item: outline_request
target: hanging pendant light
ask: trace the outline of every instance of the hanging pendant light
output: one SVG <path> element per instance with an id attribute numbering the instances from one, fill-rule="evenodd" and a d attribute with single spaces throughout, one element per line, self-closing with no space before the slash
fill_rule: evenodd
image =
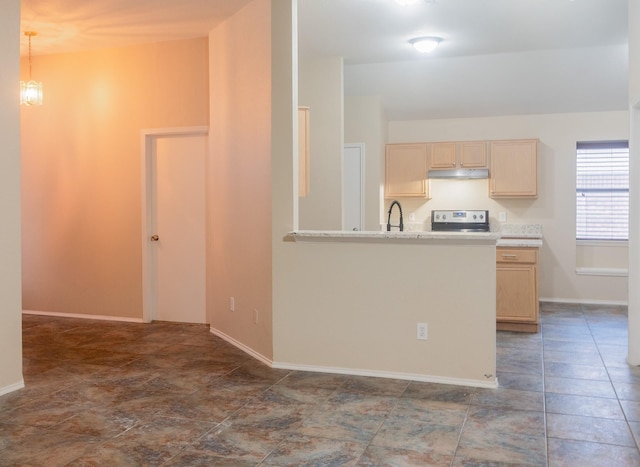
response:
<path id="1" fill-rule="evenodd" d="M 43 101 L 42 83 L 32 80 L 31 75 L 32 68 L 31 59 L 31 38 L 38 33 L 31 31 L 27 31 L 24 33 L 28 38 L 29 43 L 28 47 L 29 73 L 29 82 L 20 81 L 20 104 L 29 106 L 34 105 L 42 105 Z"/>

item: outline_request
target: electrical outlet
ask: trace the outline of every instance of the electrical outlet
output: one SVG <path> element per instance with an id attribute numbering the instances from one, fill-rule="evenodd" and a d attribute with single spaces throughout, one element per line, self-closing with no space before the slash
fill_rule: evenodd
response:
<path id="1" fill-rule="evenodd" d="M 230 297 L 230 311 L 235 311 L 235 299 L 234 297 Z"/>
<path id="2" fill-rule="evenodd" d="M 506 212 L 499 212 L 499 222 L 501 222 L 503 223 L 507 221 L 507 216 Z"/>
<path id="3" fill-rule="evenodd" d="M 428 338 L 428 324 L 426 323 L 417 323 L 417 339 L 422 340 L 427 340 Z"/>
<path id="4" fill-rule="evenodd" d="M 255 309 L 253 310 L 254 314 L 254 324 L 258 324 L 259 318 L 259 313 L 258 309 Z"/>

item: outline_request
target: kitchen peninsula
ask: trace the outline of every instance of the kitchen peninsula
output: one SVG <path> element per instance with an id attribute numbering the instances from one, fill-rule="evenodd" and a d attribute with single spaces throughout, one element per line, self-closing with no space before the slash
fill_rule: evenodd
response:
<path id="1" fill-rule="evenodd" d="M 283 331 L 275 340 L 283 348 L 276 348 L 276 367 L 366 375 L 495 388 L 497 383 L 495 373 L 496 332 L 495 321 L 496 296 L 495 265 L 496 243 L 500 236 L 496 233 L 302 231 L 301 231 L 288 234 L 288 248 L 296 248 L 296 270 L 287 284 L 287 302 L 281 305 L 288 310 L 287 321 L 279 329 L 297 329 L 296 333 Z M 417 323 L 427 324 L 427 340 L 417 339 Z"/>

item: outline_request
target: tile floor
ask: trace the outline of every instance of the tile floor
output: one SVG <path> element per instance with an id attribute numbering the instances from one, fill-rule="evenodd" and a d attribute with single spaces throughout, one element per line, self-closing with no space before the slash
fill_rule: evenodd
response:
<path id="1" fill-rule="evenodd" d="M 132 324 L 24 315 L 24 355 L 25 389 L 0 397 L 0 465 L 42 466 L 252 466 L 256 465 L 373 466 L 481 466 L 531 465 L 568 466 L 640 466 L 640 369 L 626 365 L 627 325 L 625 309 L 542 304 L 542 333 L 534 335 L 498 332 L 497 363 L 500 388 L 492 390 L 383 379 L 268 369 L 208 332 L 207 326 L 162 323 Z"/>

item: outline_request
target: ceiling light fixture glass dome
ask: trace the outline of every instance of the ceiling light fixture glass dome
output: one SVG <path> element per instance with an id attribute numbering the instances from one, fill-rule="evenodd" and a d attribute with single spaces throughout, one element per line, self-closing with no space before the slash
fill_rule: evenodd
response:
<path id="1" fill-rule="evenodd" d="M 422 53 L 429 53 L 435 50 L 442 41 L 442 38 L 433 36 L 425 36 L 412 39 L 409 41 L 413 46 L 417 50 Z"/>

